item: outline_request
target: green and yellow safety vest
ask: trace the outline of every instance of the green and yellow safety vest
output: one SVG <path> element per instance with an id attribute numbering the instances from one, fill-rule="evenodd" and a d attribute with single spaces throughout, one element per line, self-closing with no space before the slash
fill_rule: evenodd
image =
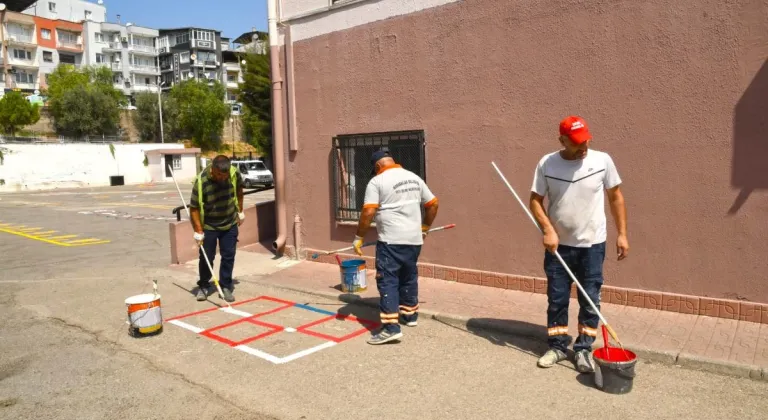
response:
<path id="1" fill-rule="evenodd" d="M 197 175 L 197 181 L 198 203 L 200 214 L 200 219 L 201 225 L 205 226 L 204 221 L 204 207 L 203 202 L 202 179 L 202 174 L 208 169 L 210 174 L 211 165 L 206 168 Z M 230 179 L 233 189 L 233 193 L 230 202 L 234 204 L 236 212 L 239 213 L 239 202 L 237 196 L 237 190 L 236 186 L 237 176 L 237 168 L 231 165 L 230 170 Z"/>

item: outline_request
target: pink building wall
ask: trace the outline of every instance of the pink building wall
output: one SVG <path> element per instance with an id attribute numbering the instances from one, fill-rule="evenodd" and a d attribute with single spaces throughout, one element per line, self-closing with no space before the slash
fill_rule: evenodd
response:
<path id="1" fill-rule="evenodd" d="M 540 156 L 557 149 L 557 123 L 568 114 L 582 115 L 592 127 L 594 148 L 611 153 L 621 174 L 628 209 L 630 257 L 619 264 L 610 252 L 606 262 L 606 286 L 715 298 L 768 303 L 768 258 L 765 254 L 768 237 L 768 148 L 766 116 L 768 112 L 768 7 L 763 2 L 706 0 L 694 2 L 644 1 L 640 2 L 467 0 L 294 41 L 295 90 L 299 151 L 286 155 L 287 217 L 291 238 L 294 214 L 302 217 L 302 246 L 317 249 L 332 249 L 350 245 L 356 228 L 337 224 L 332 217 L 331 137 L 339 134 L 424 129 L 427 137 L 427 176 L 430 187 L 441 200 L 437 224 L 456 223 L 458 228 L 431 236 L 423 249 L 422 263 L 543 278 L 541 238 L 493 170 L 490 161 L 495 160 L 522 197 L 528 195 L 535 165 Z M 615 232 L 608 208 L 610 249 L 614 250 Z M 344 9 L 312 19 L 341 19 Z M 302 20 L 291 23 L 300 33 Z"/>

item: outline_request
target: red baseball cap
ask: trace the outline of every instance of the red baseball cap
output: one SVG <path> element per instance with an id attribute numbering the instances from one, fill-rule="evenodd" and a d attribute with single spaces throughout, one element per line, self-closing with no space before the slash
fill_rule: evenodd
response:
<path id="1" fill-rule="evenodd" d="M 560 122 L 559 130 L 561 135 L 568 137 L 574 144 L 581 144 L 592 138 L 586 122 L 583 118 L 576 116 L 568 116 Z"/>

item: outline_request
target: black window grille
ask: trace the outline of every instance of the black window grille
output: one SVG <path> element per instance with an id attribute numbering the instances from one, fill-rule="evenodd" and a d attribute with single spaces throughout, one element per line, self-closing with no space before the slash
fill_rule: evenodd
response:
<path id="1" fill-rule="evenodd" d="M 372 165 L 369 159 L 374 151 L 384 148 L 388 150 L 396 162 L 404 168 L 413 172 L 418 175 L 426 182 L 425 158 L 425 138 L 423 130 L 339 135 L 333 138 L 333 151 L 332 156 L 333 166 L 334 198 L 335 217 L 337 221 L 355 222 L 359 220 L 360 215 L 363 204 L 366 186 L 372 177 Z"/>

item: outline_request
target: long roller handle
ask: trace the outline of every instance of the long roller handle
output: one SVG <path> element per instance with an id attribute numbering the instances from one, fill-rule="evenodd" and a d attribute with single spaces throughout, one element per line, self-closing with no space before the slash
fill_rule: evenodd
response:
<path id="1" fill-rule="evenodd" d="M 210 271 L 215 285 L 220 296 L 223 298 L 224 294 L 221 288 L 212 266 L 209 260 L 205 251 L 203 250 L 202 254 L 205 260 Z M 167 165 L 177 190 L 185 210 L 191 223 L 191 215 L 189 211 L 185 200 L 177 182 L 171 165 Z M 231 305 L 225 301 L 226 305 L 231 308 Z M 198 248 L 202 247 L 198 243 Z"/>
<path id="2" fill-rule="evenodd" d="M 319 253 L 312 254 L 312 258 L 315 259 L 321 255 L 328 255 L 348 251 L 354 249 L 354 246 L 350 246 L 338 249 Z M 453 224 L 446 225 L 433 228 L 427 231 L 429 233 L 453 228 L 457 225 Z M 374 246 L 377 242 L 367 242 L 362 245 L 362 247 Z"/>
<path id="3" fill-rule="evenodd" d="M 573 281 L 577 286 L 592 308 L 596 312 L 600 319 L 606 327 L 611 336 L 621 345 L 621 343 L 616 334 L 607 322 L 601 313 L 589 297 L 575 276 L 560 255 L 556 250 L 554 254 L 563 266 Z M 533 216 L 529 209 L 524 204 L 514 189 L 507 180 L 498 167 L 494 162 L 491 163 L 508 188 L 515 197 L 532 222 L 539 230 L 543 235 L 543 230 Z"/>

